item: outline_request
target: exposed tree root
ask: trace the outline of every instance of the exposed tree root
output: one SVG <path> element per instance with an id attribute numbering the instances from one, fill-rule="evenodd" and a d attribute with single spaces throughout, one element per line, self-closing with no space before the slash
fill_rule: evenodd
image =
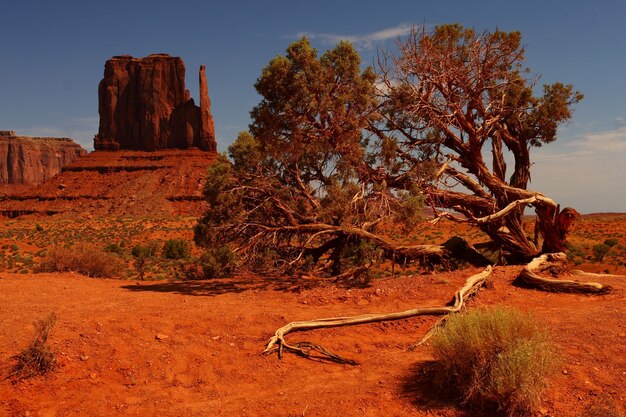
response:
<path id="1" fill-rule="evenodd" d="M 282 357 L 283 349 L 314 360 L 323 360 L 346 364 L 358 364 L 353 360 L 344 358 L 328 351 L 319 345 L 306 342 L 299 343 L 291 345 L 286 342 L 285 337 L 288 333 L 315 329 L 345 326 L 396 320 L 425 315 L 444 315 L 457 312 L 463 307 L 466 300 L 478 291 L 492 271 L 491 265 L 486 267 L 483 271 L 468 278 L 463 287 L 456 292 L 452 300 L 447 306 L 437 307 L 420 307 L 406 311 L 383 314 L 369 314 L 347 317 L 336 317 L 305 321 L 291 322 L 275 331 L 275 335 L 270 338 L 262 354 L 269 354 L 278 351 L 278 357 Z"/>
<path id="2" fill-rule="evenodd" d="M 565 253 L 552 253 L 542 255 L 534 259 L 525 267 L 524 267 L 515 281 L 516 283 L 526 287 L 535 288 L 547 291 L 562 292 L 593 294 L 603 294 L 607 293 L 612 289 L 608 286 L 593 282 L 578 282 L 578 281 L 547 278 L 539 275 L 540 272 L 549 271 L 551 275 L 556 276 L 565 271 L 566 257 Z M 598 274 L 591 274 L 578 271 L 577 276 L 598 277 L 602 275 Z"/>

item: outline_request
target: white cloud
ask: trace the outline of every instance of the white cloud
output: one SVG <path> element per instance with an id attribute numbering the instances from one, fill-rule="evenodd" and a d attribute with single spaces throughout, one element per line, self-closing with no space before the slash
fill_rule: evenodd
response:
<path id="1" fill-rule="evenodd" d="M 611 130 L 585 133 L 571 140 L 561 140 L 533 151 L 532 188 L 542 192 L 564 205 L 569 205 L 584 213 L 611 211 L 626 212 L 626 194 L 624 184 L 624 171 L 626 167 L 626 127 L 619 127 Z"/>
<path id="2" fill-rule="evenodd" d="M 315 39 L 327 44 L 335 44 L 341 41 L 349 41 L 359 48 L 368 49 L 374 48 L 377 43 L 379 43 L 405 36 L 410 32 L 412 25 L 406 24 L 400 24 L 400 25 L 369 33 L 357 35 L 347 35 L 328 33 L 302 32 L 298 33 L 296 37 L 300 37 L 305 36 L 312 40 Z"/>

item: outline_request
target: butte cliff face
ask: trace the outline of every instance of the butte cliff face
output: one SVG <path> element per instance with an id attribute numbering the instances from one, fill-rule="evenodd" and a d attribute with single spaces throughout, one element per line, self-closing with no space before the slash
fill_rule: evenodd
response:
<path id="1" fill-rule="evenodd" d="M 40 184 L 59 173 L 62 168 L 88 152 L 79 145 L 68 138 L 37 138 L 16 136 L 12 131 L 0 131 L 0 184 Z"/>
<path id="2" fill-rule="evenodd" d="M 196 106 L 185 86 L 185 67 L 181 58 L 162 54 L 157 54 L 142 58 L 134 58 L 127 55 L 114 57 L 106 62 L 104 76 L 99 85 L 99 110 L 100 120 L 99 131 L 94 140 L 95 150 L 137 150 L 150 151 L 166 149 L 180 149 L 197 148 L 207 151 L 216 151 L 216 144 L 213 121 L 211 114 L 204 65 L 200 69 L 200 107 Z"/>

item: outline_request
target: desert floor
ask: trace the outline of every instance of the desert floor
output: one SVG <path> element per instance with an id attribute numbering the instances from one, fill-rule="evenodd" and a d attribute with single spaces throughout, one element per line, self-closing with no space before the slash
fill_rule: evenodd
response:
<path id="1" fill-rule="evenodd" d="M 149 281 L 94 279 L 74 274 L 0 273 L 0 416 L 435 416 L 464 417 L 490 415 L 461 409 L 450 396 L 437 391 L 432 384 L 432 358 L 427 345 L 410 349 L 438 319 L 434 317 L 422 317 L 392 322 L 296 333 L 287 337 L 292 341 L 313 341 L 361 363 L 355 366 L 320 363 L 289 354 L 280 359 L 259 354 L 274 330 L 289 321 L 373 312 L 391 312 L 426 305 L 444 305 L 469 276 L 480 270 L 469 269 L 452 272 L 372 279 L 365 288 L 340 288 L 321 281 L 292 281 L 288 279 L 250 276 L 195 282 Z M 549 293 L 518 288 L 511 284 L 520 267 L 496 267 L 491 285 L 482 289 L 469 304 L 469 308 L 505 304 L 533 313 L 549 329 L 562 356 L 561 370 L 545 393 L 541 414 L 557 417 L 578 417 L 589 404 L 614 401 L 622 412 L 626 398 L 626 329 L 625 278 L 609 277 L 602 280 L 614 288 L 610 295 L 594 296 Z M 54 311 L 58 318 L 49 341 L 58 354 L 60 368 L 48 375 L 16 383 L 6 379 L 13 363 L 12 357 L 28 344 L 33 334 L 33 321 L 46 315 Z"/>

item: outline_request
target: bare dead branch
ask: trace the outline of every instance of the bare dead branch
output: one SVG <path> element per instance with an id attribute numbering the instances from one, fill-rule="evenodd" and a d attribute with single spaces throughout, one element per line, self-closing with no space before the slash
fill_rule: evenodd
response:
<path id="1" fill-rule="evenodd" d="M 381 314 L 368 314 L 344 317 L 335 317 L 304 321 L 298 321 L 289 323 L 276 330 L 275 335 L 271 337 L 262 353 L 267 355 L 278 351 L 278 357 L 282 357 L 283 349 L 307 357 L 311 357 L 310 352 L 297 344 L 289 345 L 285 339 L 286 335 L 293 332 L 335 327 L 356 325 L 404 319 L 424 315 L 446 315 L 460 311 L 469 297 L 478 291 L 492 271 L 491 266 L 487 266 L 483 271 L 468 278 L 463 286 L 454 294 L 452 305 L 439 307 L 420 307 L 400 312 Z M 356 364 L 356 362 L 334 354 L 329 355 L 326 349 L 315 349 L 324 359 L 334 362 Z M 311 344 L 305 344 L 308 348 Z M 318 347 L 320 345 L 312 345 Z"/>

